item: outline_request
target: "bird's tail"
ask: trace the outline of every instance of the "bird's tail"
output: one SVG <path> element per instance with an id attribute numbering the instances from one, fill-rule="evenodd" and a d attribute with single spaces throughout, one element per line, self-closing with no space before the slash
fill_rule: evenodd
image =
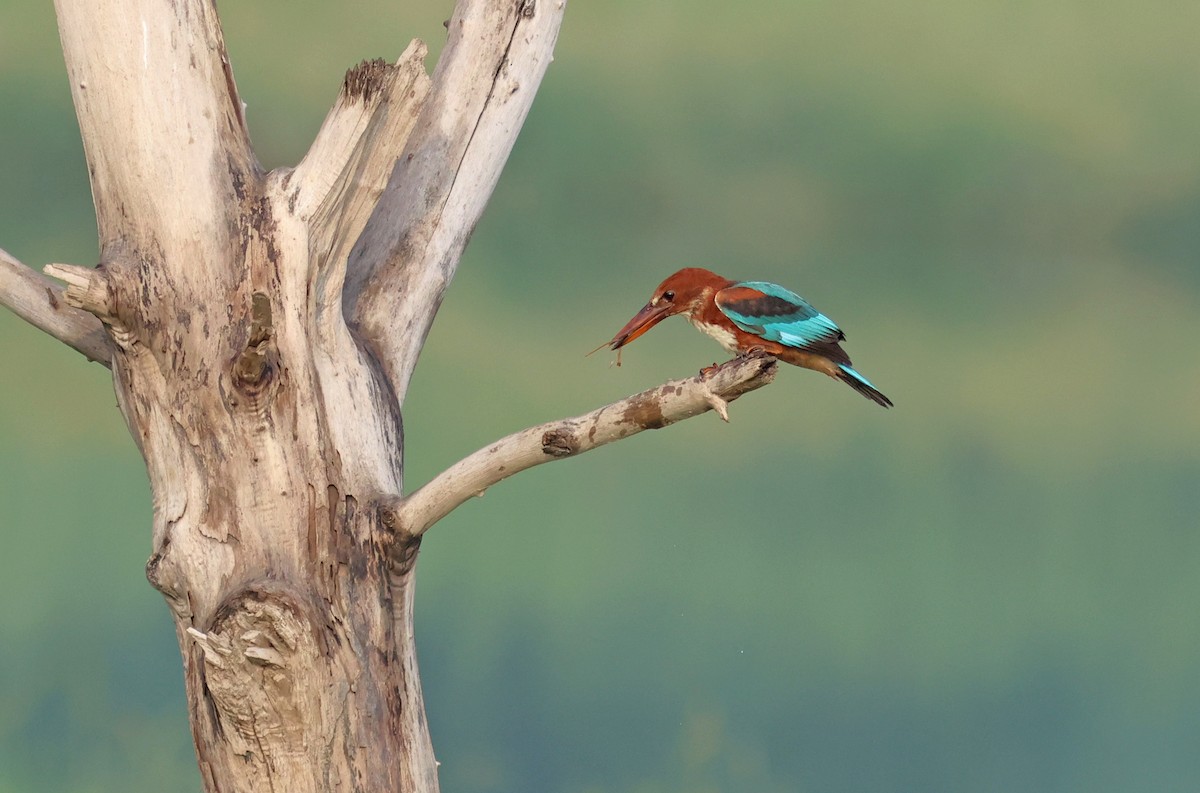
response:
<path id="1" fill-rule="evenodd" d="M 893 407 L 892 401 L 880 391 L 869 381 L 850 366 L 843 364 L 838 364 L 839 370 L 837 377 L 863 396 L 886 408 Z"/>

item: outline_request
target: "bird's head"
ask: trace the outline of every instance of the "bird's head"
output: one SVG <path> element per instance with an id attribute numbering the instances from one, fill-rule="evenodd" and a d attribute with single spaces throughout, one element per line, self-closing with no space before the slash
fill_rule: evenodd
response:
<path id="1" fill-rule="evenodd" d="M 733 282 L 703 268 L 684 268 L 672 274 L 657 287 L 648 303 L 606 344 L 613 350 L 617 350 L 642 335 L 655 325 L 670 316 L 683 313 L 690 314 L 699 311 L 706 301 L 711 300 L 716 291 Z"/>

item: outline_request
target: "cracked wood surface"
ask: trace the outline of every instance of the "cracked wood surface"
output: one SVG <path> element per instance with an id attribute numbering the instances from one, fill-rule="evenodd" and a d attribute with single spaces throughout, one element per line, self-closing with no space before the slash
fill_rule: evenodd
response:
<path id="1" fill-rule="evenodd" d="M 58 264 L 46 268 L 65 288 L 5 257 L 0 264 L 0 300 L 52 334 L 111 364 L 118 403 L 146 463 L 154 499 L 152 553 L 145 572 L 171 608 L 182 652 L 192 730 L 203 783 L 207 791 L 438 790 L 436 765 L 428 733 L 413 640 L 413 574 L 419 543 L 384 526 L 379 506 L 402 491 L 403 435 L 399 409 L 416 356 L 468 237 L 494 185 L 549 60 L 564 6 L 550 0 L 462 0 L 451 19 L 450 38 L 432 78 L 424 72 L 425 45 L 414 41 L 394 65 L 372 60 L 352 69 L 309 152 L 297 167 L 264 173 L 252 151 L 213 0 L 56 0 L 60 35 L 96 204 L 101 263 L 97 268 Z M 398 316 L 378 296 L 405 294 Z"/>
<path id="2" fill-rule="evenodd" d="M 434 73 L 429 99 L 364 233 L 351 252 L 344 300 L 348 319 L 369 339 L 401 402 L 419 354 L 464 249 L 495 186 L 551 59 L 565 4 L 564 0 L 460 0 L 448 24 L 449 37 Z"/>
<path id="3" fill-rule="evenodd" d="M 171 608 L 184 661 L 186 692 L 202 782 L 207 791 L 438 791 L 438 782 L 417 667 L 413 628 L 414 571 L 423 532 L 458 505 L 513 473 L 712 410 L 728 421 L 727 402 L 772 380 L 776 364 L 769 358 L 738 359 L 692 379 L 673 381 L 589 413 L 517 432 L 466 458 L 405 499 L 402 486 L 403 436 L 400 408 L 427 333 L 549 64 L 564 10 L 563 0 L 460 0 L 449 23 L 449 38 L 431 78 L 424 72 L 425 44 L 413 41 L 394 65 L 372 60 L 351 69 L 310 151 L 296 168 L 263 172 L 251 148 L 213 0 L 56 0 L 60 32 L 97 210 L 101 263 L 95 268 L 53 263 L 46 268 L 65 288 L 0 254 L 0 302 L 87 355 L 111 365 L 118 404 L 147 465 L 154 500 L 152 546 L 145 573 Z"/>

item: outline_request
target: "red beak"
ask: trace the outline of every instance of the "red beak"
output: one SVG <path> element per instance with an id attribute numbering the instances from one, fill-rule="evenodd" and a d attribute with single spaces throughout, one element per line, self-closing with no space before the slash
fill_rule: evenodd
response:
<path id="1" fill-rule="evenodd" d="M 664 301 L 657 306 L 649 303 L 645 306 L 623 327 L 617 333 L 607 345 L 613 350 L 617 350 L 639 337 L 672 313 L 673 305 Z"/>

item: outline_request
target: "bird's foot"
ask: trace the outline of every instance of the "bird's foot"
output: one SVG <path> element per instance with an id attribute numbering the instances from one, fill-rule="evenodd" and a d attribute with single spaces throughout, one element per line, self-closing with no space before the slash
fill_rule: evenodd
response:
<path id="1" fill-rule="evenodd" d="M 715 361 L 711 366 L 703 367 L 699 372 L 699 377 L 709 377 L 718 371 L 720 367 Z"/>

